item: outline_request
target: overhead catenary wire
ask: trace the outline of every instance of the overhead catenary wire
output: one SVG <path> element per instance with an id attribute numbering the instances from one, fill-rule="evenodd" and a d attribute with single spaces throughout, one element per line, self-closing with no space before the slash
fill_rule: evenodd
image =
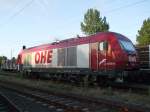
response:
<path id="1" fill-rule="evenodd" d="M 18 0 L 16 4 L 14 4 L 14 6 L 9 9 L 10 11 L 11 12 L 17 8 L 17 6 L 24 0 L 19 0 L 19 2 Z"/>
<path id="2" fill-rule="evenodd" d="M 10 16 L 8 20 L 2 24 L 0 24 L 0 26 L 4 26 L 9 23 L 9 21 L 13 19 L 17 16 L 23 11 L 26 9 L 24 8 L 26 8 L 32 4 L 34 0 L 30 0 L 29 2 L 24 5 L 24 7 L 23 7 L 11 16 Z"/>
<path id="3" fill-rule="evenodd" d="M 123 9 L 137 5 L 145 2 L 149 0 L 139 0 L 141 1 L 137 1 L 130 4 L 126 4 L 126 5 L 115 8 L 109 11 L 104 12 L 108 14 L 111 13 L 122 10 Z"/>
<path id="4" fill-rule="evenodd" d="M 109 11 L 107 11 L 104 13 L 108 14 L 118 11 L 119 11 L 126 8 L 140 4 L 149 0 L 139 0 L 141 1 L 132 2 L 134 3 L 129 4 L 116 8 Z M 9 18 L 7 21 L 8 22 L 4 22 L 3 24 L 0 24 L 0 26 L 2 26 L 6 25 L 9 21 L 13 19 L 17 16 L 26 8 L 31 5 L 34 0 L 29 1 L 27 4 L 23 5 L 25 6 L 23 7 L 11 16 Z M 46 5 L 43 0 L 41 1 L 39 0 L 43 5 L 45 8 L 46 11 L 47 9 Z M 76 18 L 72 19 L 75 20 L 75 19 Z M 72 20 L 72 22 L 73 22 L 73 21 Z"/>
<path id="5" fill-rule="evenodd" d="M 124 5 L 113 9 L 109 11 L 104 12 L 107 14 L 110 14 L 115 12 L 120 11 L 123 9 L 124 9 L 138 5 L 148 1 L 150 0 L 138 0 L 140 1 L 133 2 L 129 4 Z"/>
<path id="6" fill-rule="evenodd" d="M 106 14 L 110 14 L 118 11 L 118 12 L 122 10 L 123 9 L 124 9 L 138 5 L 148 1 L 150 0 L 138 0 L 140 1 L 133 2 L 129 4 L 124 5 L 113 9 L 105 12 Z M 73 18 L 73 20 L 68 22 L 70 22 L 70 24 L 77 20 L 76 18 Z M 64 27 L 63 25 L 62 27 Z M 57 30 L 59 30 L 58 28 Z M 62 28 L 61 27 L 61 29 L 62 29 Z"/>
<path id="7" fill-rule="evenodd" d="M 120 7 L 118 7 L 109 11 L 106 11 L 107 14 L 109 14 L 114 12 L 119 11 L 123 9 L 137 5 L 147 1 L 149 0 L 139 0 L 141 1 L 137 1 L 129 4 L 124 5 Z M 17 16 L 23 11 L 25 11 L 23 10 L 32 4 L 34 0 L 30 0 L 29 2 L 24 5 L 24 7 L 23 7 L 11 16 L 10 17 L 5 23 L 1 24 L 0 25 L 0 26 L 5 25 L 9 23 L 9 21 L 13 19 Z M 41 1 L 39 0 L 40 4 L 41 2 L 44 8 L 45 6 L 45 11 L 47 9 L 46 4 L 43 0 Z M 70 22 L 70 24 L 75 21 L 77 20 L 75 19 L 74 17 L 72 21 L 68 21 Z"/>
<path id="8" fill-rule="evenodd" d="M 43 1 L 45 0 L 38 0 L 38 2 L 39 2 L 41 7 L 44 8 L 46 14 L 48 15 L 48 9 L 47 4 Z"/>

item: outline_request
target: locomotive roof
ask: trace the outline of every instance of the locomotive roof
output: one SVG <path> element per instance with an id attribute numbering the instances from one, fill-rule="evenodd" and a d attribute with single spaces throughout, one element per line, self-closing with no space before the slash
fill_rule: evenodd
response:
<path id="1" fill-rule="evenodd" d="M 63 40 L 62 40 L 58 42 L 49 43 L 36 46 L 28 48 L 22 51 L 29 51 L 35 49 L 43 49 L 49 47 L 53 47 L 58 45 L 62 45 L 70 43 L 81 42 L 79 41 L 86 42 L 90 42 L 88 41 L 92 39 L 90 38 L 96 37 L 100 35 L 116 35 L 113 37 L 119 38 L 117 39 L 122 39 L 123 38 L 129 40 L 129 39 L 122 35 L 118 33 L 112 32 L 100 32 L 92 35 L 81 37 L 71 38 Z"/>

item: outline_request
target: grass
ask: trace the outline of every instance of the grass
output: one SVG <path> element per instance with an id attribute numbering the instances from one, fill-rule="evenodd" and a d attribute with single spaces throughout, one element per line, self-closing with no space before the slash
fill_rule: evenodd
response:
<path id="1" fill-rule="evenodd" d="M 118 100 L 127 102 L 131 103 L 142 104 L 147 106 L 150 107 L 150 95 L 142 95 L 131 93 L 132 90 L 129 90 L 129 92 L 123 92 L 113 91 L 111 87 L 106 88 L 104 89 L 96 87 L 96 88 L 78 87 L 73 86 L 68 84 L 56 83 L 55 81 L 55 83 L 51 81 L 43 80 L 31 80 L 23 78 L 22 76 L 18 74 L 19 75 L 15 77 L 11 77 L 7 75 L 0 75 L 0 81 L 6 81 L 13 82 L 24 85 L 36 88 L 53 91 L 55 92 L 64 93 L 68 94 L 71 93 L 83 96 L 98 98 L 105 98 Z"/>

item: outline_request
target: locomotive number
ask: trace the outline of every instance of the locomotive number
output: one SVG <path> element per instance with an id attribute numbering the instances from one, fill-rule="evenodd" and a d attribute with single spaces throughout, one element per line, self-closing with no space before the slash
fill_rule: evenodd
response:
<path id="1" fill-rule="evenodd" d="M 52 59 L 52 50 L 45 50 L 47 51 L 36 52 L 35 55 L 35 62 L 36 64 L 45 63 L 51 63 Z"/>

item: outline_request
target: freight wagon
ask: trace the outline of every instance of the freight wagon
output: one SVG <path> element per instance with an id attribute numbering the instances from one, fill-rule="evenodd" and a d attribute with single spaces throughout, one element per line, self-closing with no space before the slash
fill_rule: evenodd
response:
<path id="1" fill-rule="evenodd" d="M 15 58 L 11 58 L 13 59 L 3 59 L 1 65 L 1 69 L 5 71 L 17 71 L 17 66 Z"/>

